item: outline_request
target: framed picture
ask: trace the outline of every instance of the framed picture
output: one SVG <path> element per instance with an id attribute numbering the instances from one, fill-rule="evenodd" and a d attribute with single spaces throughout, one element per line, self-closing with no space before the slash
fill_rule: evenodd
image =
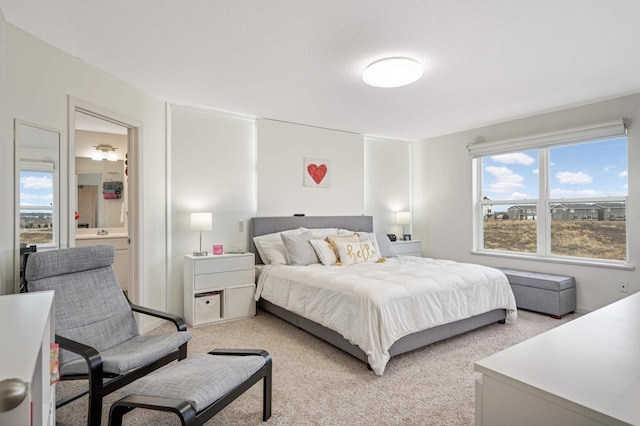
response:
<path id="1" fill-rule="evenodd" d="M 331 167 L 330 160 L 314 158 L 312 157 L 304 157 L 304 167 L 303 174 L 304 176 L 303 185 L 308 187 L 329 188 L 331 187 Z"/>
<path id="2" fill-rule="evenodd" d="M 411 234 L 403 234 L 403 240 L 406 241 L 411 241 Z"/>

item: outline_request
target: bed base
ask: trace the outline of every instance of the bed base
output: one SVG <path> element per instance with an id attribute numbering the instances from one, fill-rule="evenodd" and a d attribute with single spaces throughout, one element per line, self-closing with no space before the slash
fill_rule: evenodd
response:
<path id="1" fill-rule="evenodd" d="M 473 317 L 434 327 L 405 336 L 395 342 L 388 351 L 392 357 L 424 347 L 436 342 L 480 328 L 497 322 L 504 323 L 506 318 L 506 309 L 497 309 Z M 315 322 L 294 313 L 261 298 L 258 302 L 258 307 L 333 345 L 368 364 L 367 354 L 357 346 L 352 344 L 340 334 Z"/>

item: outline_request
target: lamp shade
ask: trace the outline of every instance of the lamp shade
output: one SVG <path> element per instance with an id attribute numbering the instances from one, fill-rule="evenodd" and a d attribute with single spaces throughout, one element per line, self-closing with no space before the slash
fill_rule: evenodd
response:
<path id="1" fill-rule="evenodd" d="M 410 224 L 411 222 L 411 217 L 410 212 L 404 211 L 398 211 L 400 212 L 396 212 L 396 223 L 399 224 L 403 225 Z"/>
<path id="2" fill-rule="evenodd" d="M 208 231 L 212 230 L 212 212 L 196 212 L 191 214 L 190 219 L 190 229 L 193 231 Z"/>

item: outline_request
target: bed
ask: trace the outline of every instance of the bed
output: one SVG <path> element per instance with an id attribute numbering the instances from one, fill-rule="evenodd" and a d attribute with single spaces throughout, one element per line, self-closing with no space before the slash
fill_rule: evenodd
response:
<path id="1" fill-rule="evenodd" d="M 256 297 L 259 307 L 330 343 L 363 361 L 378 375 L 382 375 L 390 358 L 487 325 L 516 317 L 515 300 L 507 279 L 501 271 L 480 265 L 460 263 L 446 260 L 399 256 L 386 258 L 375 262 L 357 262 L 349 266 L 317 263 L 296 266 L 271 263 L 272 255 L 265 255 L 264 248 L 268 246 L 262 239 L 289 233 L 314 232 L 330 234 L 338 230 L 345 235 L 355 232 L 372 236 L 373 220 L 371 216 L 295 216 L 291 217 L 256 217 L 251 220 L 251 250 L 256 255 L 257 283 Z M 259 248 L 254 241 L 254 237 L 260 237 Z M 263 262 L 261 253 L 270 260 Z"/>

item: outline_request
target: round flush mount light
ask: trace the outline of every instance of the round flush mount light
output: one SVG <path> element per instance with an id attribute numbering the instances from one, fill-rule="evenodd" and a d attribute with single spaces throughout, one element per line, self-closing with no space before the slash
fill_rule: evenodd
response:
<path id="1" fill-rule="evenodd" d="M 364 71 L 362 77 L 364 82 L 370 86 L 386 88 L 398 87 L 410 84 L 421 78 L 423 74 L 423 68 L 418 62 L 410 58 L 402 57 L 391 57 L 382 59 L 371 63 Z"/>

